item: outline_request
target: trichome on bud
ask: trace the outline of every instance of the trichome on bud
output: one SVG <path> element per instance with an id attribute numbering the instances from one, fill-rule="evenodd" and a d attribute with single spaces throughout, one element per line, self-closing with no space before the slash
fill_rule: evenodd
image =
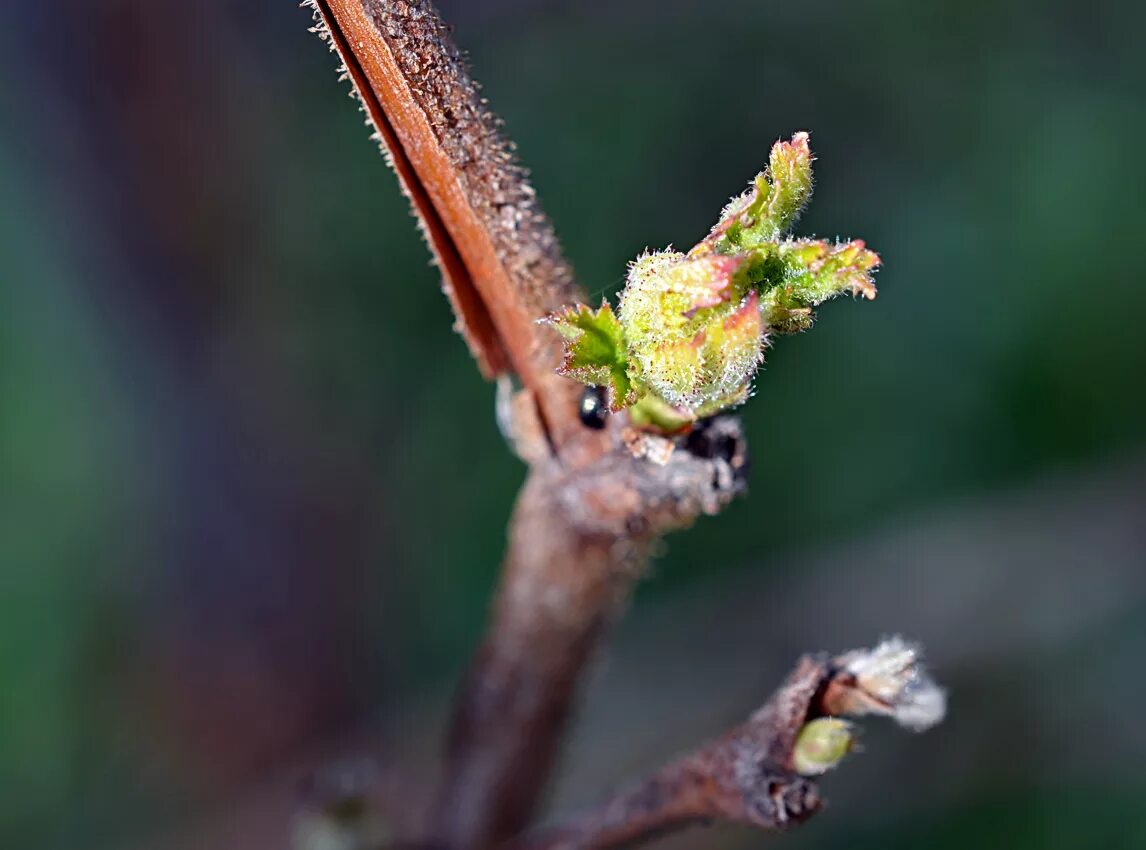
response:
<path id="1" fill-rule="evenodd" d="M 634 424 L 665 433 L 681 432 L 697 419 L 742 403 L 751 393 L 751 382 L 774 335 L 799 332 L 812 326 L 814 306 L 840 294 L 850 293 L 872 299 L 877 293 L 871 276 L 881 261 L 861 240 L 841 241 L 790 238 L 790 229 L 812 193 L 812 156 L 806 131 L 773 145 L 767 169 L 757 176 L 746 192 L 729 203 L 708 235 L 685 254 L 670 250 L 644 254 L 631 263 L 616 313 L 606 301 L 596 311 L 579 303 L 544 318 L 565 338 L 565 357 L 560 372 L 584 383 L 604 387 L 612 412 L 630 408 Z"/>

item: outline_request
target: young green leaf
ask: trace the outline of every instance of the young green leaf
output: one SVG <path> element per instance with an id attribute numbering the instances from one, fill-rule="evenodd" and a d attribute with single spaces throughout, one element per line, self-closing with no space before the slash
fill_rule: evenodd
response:
<path id="1" fill-rule="evenodd" d="M 615 413 L 637 401 L 629 374 L 628 353 L 623 331 L 609 303 L 604 301 L 596 312 L 584 305 L 567 307 L 543 319 L 565 338 L 565 357 L 558 372 L 586 384 L 605 386 L 610 407 Z"/>
<path id="2" fill-rule="evenodd" d="M 814 306 L 838 295 L 849 292 L 871 300 L 877 296 L 872 274 L 880 263 L 879 255 L 867 248 L 862 239 L 832 244 L 823 240 L 796 240 L 780 243 L 780 254 L 791 271 L 790 285 L 794 293 L 805 305 Z"/>
<path id="3" fill-rule="evenodd" d="M 811 157 L 808 132 L 795 133 L 790 142 L 777 141 L 771 149 L 768 169 L 763 176 L 767 181 L 767 190 L 763 209 L 765 218 L 774 228 L 777 235 L 787 232 L 810 200 L 813 187 Z M 758 176 L 757 185 L 763 189 Z"/>
<path id="4" fill-rule="evenodd" d="M 775 241 L 788 231 L 810 199 L 812 191 L 812 158 L 808 132 L 798 132 L 788 142 L 777 141 L 771 149 L 768 168 L 757 176 L 748 191 L 731 202 L 724 210 L 719 221 L 707 239 L 717 251 L 733 248 L 750 248 Z"/>

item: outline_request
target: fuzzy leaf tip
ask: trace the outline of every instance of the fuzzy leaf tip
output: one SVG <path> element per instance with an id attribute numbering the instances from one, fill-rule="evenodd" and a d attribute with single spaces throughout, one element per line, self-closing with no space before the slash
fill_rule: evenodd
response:
<path id="1" fill-rule="evenodd" d="M 880 257 L 861 240 L 833 243 L 823 240 L 794 240 L 781 244 L 781 254 L 788 263 L 793 273 L 792 286 L 799 298 L 807 305 L 814 306 L 837 295 L 849 292 L 872 301 L 877 295 L 872 273 L 880 264 Z"/>
<path id="2" fill-rule="evenodd" d="M 791 228 L 799 214 L 810 200 L 813 185 L 811 152 L 808 132 L 798 132 L 788 141 L 778 140 L 771 148 L 768 167 L 755 178 L 749 190 L 727 205 L 706 241 L 716 249 L 757 247 L 777 240 Z"/>
<path id="3" fill-rule="evenodd" d="M 812 158 L 808 132 L 797 132 L 789 142 L 777 141 L 771 149 L 768 168 L 763 176 L 766 182 L 766 193 L 764 205 L 764 215 L 778 234 L 788 231 L 810 199 L 812 192 Z"/>

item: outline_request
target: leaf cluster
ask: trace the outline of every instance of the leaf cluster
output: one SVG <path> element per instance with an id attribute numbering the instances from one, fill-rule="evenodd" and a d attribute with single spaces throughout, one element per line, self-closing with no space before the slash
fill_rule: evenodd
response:
<path id="1" fill-rule="evenodd" d="M 790 237 L 790 230 L 813 194 L 812 156 L 806 131 L 772 145 L 768 167 L 754 178 L 747 191 L 731 201 L 707 236 L 686 253 L 669 250 L 644 254 L 631 263 L 616 313 L 606 301 L 595 310 L 578 303 L 545 318 L 565 339 L 565 357 L 560 372 L 586 384 L 605 387 L 612 411 L 635 407 L 634 420 L 669 432 L 744 401 L 751 393 L 751 382 L 774 335 L 800 332 L 812 326 L 815 306 L 845 292 L 871 299 L 876 295 L 873 273 L 881 261 L 861 240 L 837 241 Z"/>

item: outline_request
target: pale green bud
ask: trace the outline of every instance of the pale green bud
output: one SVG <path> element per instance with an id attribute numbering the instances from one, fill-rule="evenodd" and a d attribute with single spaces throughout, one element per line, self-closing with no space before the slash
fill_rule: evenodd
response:
<path id="1" fill-rule="evenodd" d="M 690 257 L 672 251 L 643 256 L 633 263 L 617 315 L 645 388 L 685 414 L 702 415 L 714 405 L 726 405 L 747 395 L 749 383 L 763 357 L 765 337 L 758 296 L 747 289 L 746 280 L 737 275 L 746 263 L 743 256 L 712 254 Z"/>
<path id="2" fill-rule="evenodd" d="M 821 774 L 833 768 L 855 747 L 855 737 L 852 725 L 845 720 L 829 717 L 821 717 L 806 723 L 798 734 L 792 756 L 793 768 L 796 772 L 806 776 L 813 776 Z"/>

